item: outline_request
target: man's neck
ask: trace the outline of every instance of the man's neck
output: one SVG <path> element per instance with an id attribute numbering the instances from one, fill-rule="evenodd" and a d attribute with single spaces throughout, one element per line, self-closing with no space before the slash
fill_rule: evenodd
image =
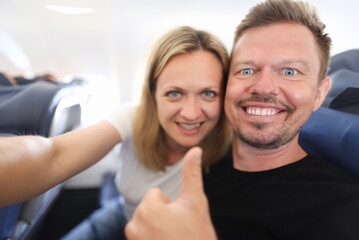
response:
<path id="1" fill-rule="evenodd" d="M 301 159 L 307 155 L 305 151 L 301 148 L 298 142 L 298 137 L 297 137 L 291 141 L 291 142 L 276 149 L 260 149 L 250 146 L 236 138 L 233 141 L 233 164 L 234 168 L 239 170 L 251 172 L 256 172 L 269 170 L 284 166 L 297 161 Z"/>

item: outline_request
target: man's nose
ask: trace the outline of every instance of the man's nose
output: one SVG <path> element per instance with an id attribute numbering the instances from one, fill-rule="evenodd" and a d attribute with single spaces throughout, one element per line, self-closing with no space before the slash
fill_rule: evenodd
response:
<path id="1" fill-rule="evenodd" d="M 254 94 L 265 95 L 277 94 L 279 90 L 278 84 L 278 80 L 273 72 L 269 69 L 265 69 L 259 73 L 254 83 L 251 88 L 251 92 Z"/>

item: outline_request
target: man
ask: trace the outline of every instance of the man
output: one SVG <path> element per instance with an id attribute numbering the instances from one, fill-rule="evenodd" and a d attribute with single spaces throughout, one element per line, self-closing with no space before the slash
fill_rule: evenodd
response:
<path id="1" fill-rule="evenodd" d="M 312 113 L 320 107 L 330 87 L 330 80 L 326 75 L 329 63 L 331 39 L 323 32 L 325 26 L 320 21 L 314 9 L 307 4 L 288 0 L 268 0 L 253 8 L 237 28 L 232 54 L 225 103 L 225 112 L 234 130 L 233 148 L 231 153 L 221 161 L 213 166 L 204 176 L 204 187 L 208 198 L 211 215 L 216 234 L 209 218 L 208 207 L 202 188 L 199 166 L 200 150 L 194 149 L 188 154 L 184 163 L 182 192 L 178 199 L 171 202 L 156 189 L 148 193 L 126 229 L 128 239 L 217 239 L 272 239 L 357 239 L 359 235 L 359 180 L 351 175 L 307 154 L 298 143 L 299 132 Z"/>

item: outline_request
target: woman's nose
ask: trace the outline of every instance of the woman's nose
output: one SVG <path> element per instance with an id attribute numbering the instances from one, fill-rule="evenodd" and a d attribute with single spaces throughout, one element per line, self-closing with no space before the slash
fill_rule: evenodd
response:
<path id="1" fill-rule="evenodd" d="M 183 104 L 180 114 L 181 116 L 188 120 L 193 121 L 197 119 L 201 116 L 201 109 L 199 100 L 195 98 L 188 98 Z"/>

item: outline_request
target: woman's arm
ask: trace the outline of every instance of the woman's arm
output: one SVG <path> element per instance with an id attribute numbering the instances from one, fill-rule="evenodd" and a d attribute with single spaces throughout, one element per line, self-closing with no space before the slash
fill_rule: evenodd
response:
<path id="1" fill-rule="evenodd" d="M 40 194 L 45 191 L 84 170 L 94 164 L 107 154 L 117 143 L 121 142 L 121 137 L 113 125 L 105 121 L 103 121 L 88 127 L 51 138 L 45 138 L 37 136 L 21 136 L 0 138 L 0 206 L 8 205 L 26 200 Z"/>

